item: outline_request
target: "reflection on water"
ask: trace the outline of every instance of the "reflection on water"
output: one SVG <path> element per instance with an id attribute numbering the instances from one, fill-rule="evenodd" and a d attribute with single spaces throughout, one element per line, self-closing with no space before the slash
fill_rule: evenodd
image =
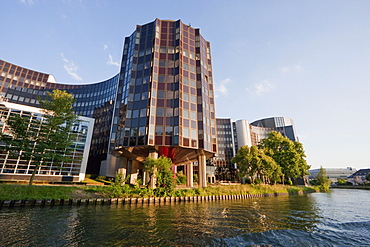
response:
<path id="1" fill-rule="evenodd" d="M 155 245 L 166 246 L 170 245 L 233 246 L 245 246 L 267 244 L 275 246 L 327 246 L 341 245 L 340 243 L 366 244 L 365 240 L 370 226 L 369 200 L 366 206 L 362 203 L 354 205 L 353 197 L 358 198 L 360 195 L 363 201 L 369 199 L 370 191 L 346 190 L 336 190 L 331 194 L 318 193 L 300 196 L 285 196 L 225 201 L 175 203 L 164 205 L 131 205 L 91 206 L 71 207 L 67 206 L 46 208 L 4 209 L 0 211 L 0 246 L 75 246 L 79 245 L 96 246 L 136 246 Z M 343 233 L 347 235 L 343 238 Z"/>

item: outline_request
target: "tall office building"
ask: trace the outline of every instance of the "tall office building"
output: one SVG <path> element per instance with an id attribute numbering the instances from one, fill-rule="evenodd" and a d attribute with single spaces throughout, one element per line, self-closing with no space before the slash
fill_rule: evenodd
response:
<path id="1" fill-rule="evenodd" d="M 187 171 L 193 172 L 192 162 L 197 161 L 201 184 L 206 185 L 205 170 L 206 159 L 212 158 L 217 151 L 217 142 L 212 65 L 211 60 L 210 43 L 203 38 L 198 29 L 177 21 L 157 19 L 145 25 L 138 25 L 133 33 L 125 39 L 121 67 L 119 73 L 111 78 L 102 82 L 80 85 L 63 84 L 57 83 L 52 75 L 31 70 L 0 60 L 0 94 L 7 98 L 9 102 L 38 107 L 37 97 L 46 95 L 46 91 L 61 89 L 73 94 L 76 99 L 75 109 L 77 114 L 95 118 L 95 124 L 87 169 L 88 173 L 114 176 L 118 169 L 123 170 L 133 178 L 142 173 L 142 163 L 148 155 L 155 157 L 162 155 L 169 157 L 176 165 L 187 164 Z"/>
<path id="2" fill-rule="evenodd" d="M 163 155 L 169 157 L 176 164 L 183 164 L 197 161 L 199 165 L 200 181 L 205 183 L 205 161 L 217 152 L 215 113 L 213 80 L 210 47 L 210 43 L 202 37 L 199 30 L 177 21 L 163 20 L 156 19 L 155 21 L 141 26 L 137 26 L 135 31 L 125 39 L 114 117 L 112 141 L 110 149 L 118 159 L 112 158 L 107 164 L 107 172 L 116 170 L 121 167 L 130 170 L 133 177 L 132 169 L 136 170 L 148 155 Z"/>

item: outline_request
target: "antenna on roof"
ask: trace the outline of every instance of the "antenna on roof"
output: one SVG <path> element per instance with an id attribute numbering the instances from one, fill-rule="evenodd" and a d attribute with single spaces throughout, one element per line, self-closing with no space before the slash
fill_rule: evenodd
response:
<path id="1" fill-rule="evenodd" d="M 191 23 L 189 23 L 189 27 L 191 27 Z"/>

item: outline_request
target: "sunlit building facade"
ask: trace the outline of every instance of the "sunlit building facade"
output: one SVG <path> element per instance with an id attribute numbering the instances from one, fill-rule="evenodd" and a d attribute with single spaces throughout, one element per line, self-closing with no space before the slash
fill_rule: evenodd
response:
<path id="1" fill-rule="evenodd" d="M 210 43 L 202 37 L 199 30 L 177 21 L 163 20 L 156 19 L 155 21 L 141 26 L 137 26 L 135 31 L 125 39 L 119 82 L 113 126 L 118 131 L 112 137 L 111 149 L 114 156 L 112 160 L 118 158 L 118 162 L 108 162 L 107 165 L 116 165 L 113 169 L 108 168 L 107 171 L 117 170 L 123 163 L 123 169 L 130 169 L 140 167 L 140 163 L 150 154 L 167 156 L 177 165 L 198 162 L 201 184 L 205 177 L 205 165 L 206 159 L 213 157 L 217 150 L 217 142 L 212 68 L 210 48 Z"/>
<path id="2" fill-rule="evenodd" d="M 72 161 L 61 164 L 55 164 L 52 162 L 43 162 L 36 171 L 35 181 L 49 181 L 60 182 L 64 181 L 73 182 L 77 182 L 81 181 L 85 178 L 85 174 L 89 153 L 94 122 L 94 119 L 80 116 L 78 121 L 73 127 L 70 132 L 77 136 L 72 146 L 72 151 L 69 155 Z M 17 153 L 9 153 L 2 148 L 4 144 L 0 142 L 0 179 L 5 180 L 29 180 L 34 168 L 34 166 L 30 160 L 25 160 Z M 11 115 L 18 115 L 22 117 L 27 117 L 29 120 L 28 128 L 37 133 L 40 129 L 40 125 L 35 130 L 35 126 L 33 123 L 38 120 L 44 121 L 42 109 L 34 107 L 8 102 L 5 97 L 0 97 L 0 130 L 4 135 L 12 135 L 10 128 L 7 126 L 6 121 Z"/>
<path id="3" fill-rule="evenodd" d="M 72 93 L 76 100 L 74 107 L 76 114 L 95 119 L 95 126 L 93 131 L 87 171 L 89 173 L 113 176 L 119 170 L 131 175 L 133 182 L 140 175 L 144 177 L 142 163 L 147 156 L 157 157 L 161 155 L 167 156 L 177 165 L 186 165 L 188 173 L 193 173 L 193 163 L 199 164 L 194 168 L 197 171 L 202 185 L 206 185 L 206 160 L 212 158 L 217 151 L 217 140 L 212 65 L 210 47 L 210 43 L 203 38 L 198 29 L 177 21 L 157 19 L 145 25 L 138 25 L 133 33 L 125 39 L 120 70 L 117 75 L 101 82 L 79 85 L 57 83 L 52 75 L 28 69 L 0 60 L 0 95 L 4 96 L 9 102 L 29 106 L 38 107 L 38 97 L 44 97 L 47 91 L 58 89 Z"/>

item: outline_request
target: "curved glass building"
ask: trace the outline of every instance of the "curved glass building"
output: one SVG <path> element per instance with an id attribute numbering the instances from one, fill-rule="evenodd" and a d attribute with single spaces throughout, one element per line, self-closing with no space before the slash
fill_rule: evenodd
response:
<path id="1" fill-rule="evenodd" d="M 0 94 L 7 99 L 8 102 L 29 106 L 38 107 L 38 98 L 46 96 L 46 92 L 56 89 L 64 90 L 73 94 L 76 100 L 74 107 L 76 114 L 87 117 L 95 118 L 95 122 L 93 134 L 93 138 L 90 150 L 89 161 L 87 168 L 87 173 L 92 173 L 99 174 L 100 162 L 106 160 L 112 121 L 114 104 L 117 89 L 118 75 L 101 82 L 83 85 L 76 85 L 56 83 L 53 75 L 43 73 L 28 69 L 0 60 Z"/>

